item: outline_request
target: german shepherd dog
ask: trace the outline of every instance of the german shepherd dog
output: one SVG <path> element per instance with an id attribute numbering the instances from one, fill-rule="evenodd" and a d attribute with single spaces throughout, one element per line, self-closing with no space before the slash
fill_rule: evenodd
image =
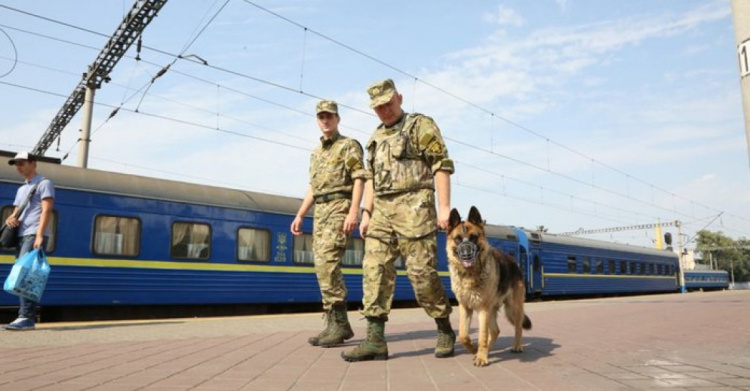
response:
<path id="1" fill-rule="evenodd" d="M 474 354 L 474 366 L 488 366 L 488 354 L 500 332 L 497 321 L 498 311 L 504 304 L 506 317 L 515 327 L 515 338 L 511 352 L 522 353 L 522 328 L 528 330 L 532 327 L 530 319 L 524 314 L 525 286 L 520 268 L 513 257 L 489 245 L 485 236 L 484 223 L 477 208 L 472 205 L 467 221 L 461 221 L 461 217 L 455 208 L 450 213 L 447 246 L 451 283 L 452 288 L 459 305 L 460 317 L 458 341 L 470 352 Z M 472 343 L 469 333 L 474 310 L 478 311 L 479 325 L 478 347 Z"/>

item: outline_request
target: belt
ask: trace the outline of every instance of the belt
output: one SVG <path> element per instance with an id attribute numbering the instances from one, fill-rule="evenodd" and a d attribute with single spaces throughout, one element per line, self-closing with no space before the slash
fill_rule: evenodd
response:
<path id="1" fill-rule="evenodd" d="M 322 203 L 327 203 L 327 202 L 339 199 L 351 199 L 353 193 L 349 192 L 341 192 L 337 192 L 320 195 L 315 197 L 315 204 Z"/>

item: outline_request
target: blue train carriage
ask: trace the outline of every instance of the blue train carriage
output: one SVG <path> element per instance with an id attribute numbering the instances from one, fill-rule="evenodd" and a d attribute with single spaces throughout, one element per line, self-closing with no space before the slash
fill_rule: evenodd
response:
<path id="1" fill-rule="evenodd" d="M 51 238 L 47 250 L 52 272 L 41 304 L 49 306 L 116 305 L 149 305 L 319 303 L 320 295 L 313 267 L 312 234 L 295 237 L 288 231 L 301 199 L 50 164 L 39 162 L 39 172 L 53 180 L 56 186 L 56 199 L 51 226 Z M 356 234 L 349 241 L 343 268 L 351 302 L 361 300 L 363 242 Z M 15 193 L 21 181 L 13 166 L 0 163 L 0 204 L 3 220 L 11 211 Z M 403 267 L 400 263 L 394 300 L 415 300 Z M 12 251 L 1 251 L 0 256 L 0 276 L 7 275 L 13 262 Z M 3 292 L 0 296 L 0 306 L 17 305 L 17 298 Z M 449 279 L 444 255 L 440 261 L 444 280 Z M 312 219 L 307 217 L 304 224 L 305 231 L 312 232 Z"/>
<path id="2" fill-rule="evenodd" d="M 581 296 L 665 292 L 676 292 L 679 287 L 679 264 L 677 254 L 669 251 L 566 236 L 562 236 L 517 228 L 516 232 L 519 239 L 520 264 L 526 277 L 527 291 L 528 296 Z"/>
<path id="3" fill-rule="evenodd" d="M 724 270 L 685 270 L 685 288 L 689 291 L 696 291 L 700 290 L 704 291 L 717 290 L 724 290 L 729 289 L 729 273 Z"/>

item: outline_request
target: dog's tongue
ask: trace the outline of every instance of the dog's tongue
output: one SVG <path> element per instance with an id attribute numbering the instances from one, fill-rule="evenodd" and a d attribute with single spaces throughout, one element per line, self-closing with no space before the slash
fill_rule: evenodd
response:
<path id="1" fill-rule="evenodd" d="M 462 260 L 461 262 L 463 266 L 467 268 L 472 266 L 473 264 L 473 260 Z"/>

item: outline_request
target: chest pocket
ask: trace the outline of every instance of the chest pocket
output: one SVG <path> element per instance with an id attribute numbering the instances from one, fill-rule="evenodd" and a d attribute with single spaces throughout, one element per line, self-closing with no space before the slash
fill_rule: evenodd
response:
<path id="1" fill-rule="evenodd" d="M 343 151 L 343 147 L 334 145 L 327 151 L 321 151 L 321 153 L 311 158 L 310 170 L 311 186 L 316 194 L 321 194 L 335 190 L 339 190 L 343 186 L 350 184 L 350 181 L 345 169 L 345 157 L 342 155 Z"/>
<path id="2" fill-rule="evenodd" d="M 400 131 L 385 136 L 368 145 L 368 153 L 372 156 L 373 178 L 374 189 L 378 193 L 394 193 L 416 189 L 433 187 L 433 180 L 430 169 L 417 147 L 417 142 L 411 138 L 416 137 L 414 126 L 417 118 L 410 116 Z"/>

